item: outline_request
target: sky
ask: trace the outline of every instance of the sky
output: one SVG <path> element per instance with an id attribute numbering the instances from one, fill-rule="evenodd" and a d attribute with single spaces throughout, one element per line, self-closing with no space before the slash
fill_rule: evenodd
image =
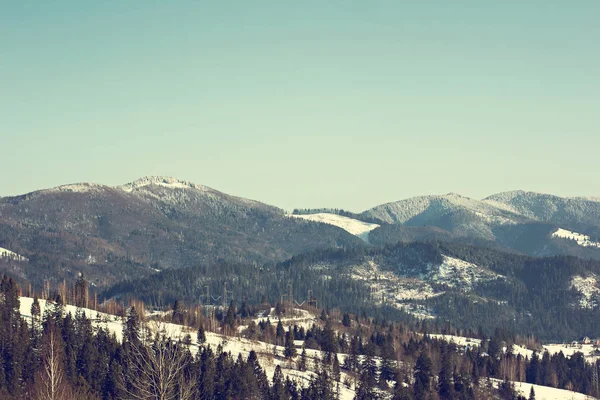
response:
<path id="1" fill-rule="evenodd" d="M 288 209 L 310 207 L 336 207 L 356 211 L 412 196 L 453 192 L 476 198 L 507 190 L 522 189 L 568 196 L 600 196 L 600 30 L 598 1 L 396 1 L 288 1 L 284 0 L 232 1 L 0 1 L 0 197 L 69 183 L 90 182 L 119 185 L 150 174 L 172 176 Z"/>

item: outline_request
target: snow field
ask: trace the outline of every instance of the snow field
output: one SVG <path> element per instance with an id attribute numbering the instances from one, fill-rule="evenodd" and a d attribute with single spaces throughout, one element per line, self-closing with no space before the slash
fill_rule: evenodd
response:
<path id="1" fill-rule="evenodd" d="M 579 246 L 586 247 L 596 247 L 600 248 L 600 243 L 591 241 L 589 236 L 559 228 L 550 236 L 565 239 L 574 240 Z"/>
<path id="2" fill-rule="evenodd" d="M 528 397 L 532 386 L 534 389 L 536 400 L 593 400 L 593 397 L 580 393 L 567 390 L 554 388 L 546 386 L 535 385 L 522 382 L 512 382 L 514 385 L 516 390 L 520 392 L 523 396 Z M 496 379 L 492 379 L 494 387 L 498 388 L 503 381 Z"/>
<path id="3" fill-rule="evenodd" d="M 316 222 L 325 223 L 336 226 L 368 242 L 368 233 L 381 225 L 361 221 L 356 219 L 329 213 L 316 213 L 318 214 L 299 215 L 289 214 L 290 217 L 303 219 Z"/>

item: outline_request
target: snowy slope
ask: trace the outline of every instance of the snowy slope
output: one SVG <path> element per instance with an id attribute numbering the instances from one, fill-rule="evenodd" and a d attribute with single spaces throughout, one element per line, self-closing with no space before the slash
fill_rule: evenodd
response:
<path id="1" fill-rule="evenodd" d="M 478 284 L 498 279 L 506 279 L 505 277 L 481 266 L 448 256 L 442 256 L 442 262 L 438 264 L 429 263 L 416 269 L 403 269 L 400 265 L 395 272 L 381 269 L 375 260 L 368 260 L 363 263 L 349 268 L 349 275 L 352 279 L 366 283 L 372 290 L 374 300 L 380 303 L 384 302 L 421 318 L 433 318 L 434 316 L 421 307 L 415 307 L 414 300 L 424 300 L 445 294 L 445 290 L 439 288 L 444 286 L 449 288 L 466 292 L 472 291 Z"/>
<path id="2" fill-rule="evenodd" d="M 537 352 L 540 358 L 543 352 L 547 352 L 552 355 L 562 352 L 565 357 L 570 357 L 576 353 L 582 353 L 587 363 L 591 364 L 596 362 L 600 357 L 595 354 L 595 344 L 545 344 Z M 478 346 L 482 343 L 480 339 L 450 335 L 434 334 L 428 334 L 428 336 L 461 346 L 471 345 L 472 346 Z M 534 352 L 534 351 L 523 346 L 515 345 L 512 349 L 513 354 L 518 354 L 524 357 L 531 358 Z M 508 349 L 504 348 L 504 352 Z"/>
<path id="3" fill-rule="evenodd" d="M 512 382 L 514 385 L 516 390 L 520 392 L 524 396 L 528 398 L 533 385 L 536 400 L 593 400 L 594 398 L 581 393 L 574 392 L 572 391 L 545 386 L 535 385 L 522 382 Z M 494 380 L 494 386 L 497 387 L 502 382 L 498 380 Z"/>
<path id="4" fill-rule="evenodd" d="M 230 352 L 235 360 L 240 353 L 246 359 L 252 350 L 256 352 L 261 366 L 265 371 L 270 381 L 273 377 L 276 365 L 280 366 L 284 375 L 296 380 L 300 385 L 307 385 L 315 372 L 308 370 L 303 372 L 290 367 L 289 363 L 283 356 L 284 348 L 263 342 L 250 340 L 244 338 L 228 336 L 206 331 L 206 344 L 214 348 L 221 345 L 224 352 Z M 87 309 L 66 305 L 63 312 L 75 314 L 79 310 L 83 311 L 94 327 L 102 327 L 115 335 L 118 341 L 122 341 L 123 335 L 123 318 Z M 182 325 L 153 321 L 149 321 L 145 323 L 152 333 L 160 332 L 173 339 L 182 339 L 188 334 L 194 338 L 197 331 Z M 20 313 L 27 320 L 31 320 L 31 306 L 34 299 L 27 297 L 20 297 Z M 323 358 L 323 352 L 306 348 L 307 356 L 307 363 L 309 370 L 315 364 L 314 360 Z M 355 391 L 340 383 L 340 400 L 350 400 L 354 398 Z M 191 353 L 195 355 L 200 349 L 193 339 L 189 347 Z M 46 307 L 52 307 L 50 303 L 44 300 L 39 300 L 42 316 Z M 298 310 L 302 318 L 307 317 L 314 318 L 303 310 Z M 347 375 L 342 370 L 342 383 Z M 341 361 L 343 356 L 339 355 Z"/>
<path id="5" fill-rule="evenodd" d="M 25 257 L 10 250 L 0 247 L 0 258 L 9 259 L 17 261 L 27 261 L 29 260 Z"/>
<path id="6" fill-rule="evenodd" d="M 550 235 L 555 238 L 559 238 L 573 240 L 580 246 L 585 247 L 595 247 L 600 248 L 600 242 L 595 242 L 590 240 L 590 237 L 579 233 L 570 231 L 565 229 L 560 228 Z"/>
<path id="7" fill-rule="evenodd" d="M 437 271 L 434 270 L 430 278 L 433 282 L 446 285 L 453 288 L 460 288 L 464 290 L 471 290 L 475 284 L 484 281 L 488 281 L 503 277 L 490 270 L 462 260 L 453 257 L 443 256 L 443 263 L 437 267 Z"/>
<path id="8" fill-rule="evenodd" d="M 318 213 L 316 214 L 299 215 L 291 214 L 290 217 L 299 218 L 316 222 L 326 223 L 332 225 L 333 225 L 345 230 L 350 233 L 357 236 L 366 241 L 368 241 L 368 233 L 381 225 L 364 222 L 359 220 L 335 214 L 327 213 Z"/>

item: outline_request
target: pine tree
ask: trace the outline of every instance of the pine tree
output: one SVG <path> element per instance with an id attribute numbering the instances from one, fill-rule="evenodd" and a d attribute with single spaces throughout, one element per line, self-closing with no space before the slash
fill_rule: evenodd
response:
<path id="1" fill-rule="evenodd" d="M 173 305 L 172 312 L 172 322 L 176 324 L 183 324 L 184 322 L 184 307 L 183 303 L 179 300 L 176 300 Z"/>
<path id="2" fill-rule="evenodd" d="M 534 388 L 532 385 L 530 392 L 528 400 L 535 400 L 535 393 Z"/>
<path id="3" fill-rule="evenodd" d="M 381 355 L 382 359 L 380 369 L 380 376 L 379 378 L 381 387 L 386 387 L 387 383 L 386 382 L 394 379 L 395 372 L 395 366 L 393 360 L 395 357 L 395 351 L 392 344 L 392 337 L 387 337 L 382 347 L 382 353 Z"/>
<path id="4" fill-rule="evenodd" d="M 442 353 L 441 368 L 438 377 L 438 392 L 441 399 L 452 399 L 454 392 L 453 386 L 451 380 L 453 368 L 452 367 L 450 357 L 450 353 L 451 349 L 443 343 L 441 349 Z"/>
<path id="5" fill-rule="evenodd" d="M 284 384 L 284 378 L 282 370 L 280 365 L 277 365 L 275 369 L 272 383 L 271 394 L 271 400 L 287 400 L 287 392 L 286 388 Z"/>
<path id="6" fill-rule="evenodd" d="M 371 389 L 377 384 L 377 364 L 374 357 L 374 345 L 370 342 L 365 348 L 363 359 L 361 367 L 361 379 L 368 388 Z"/>
<path id="7" fill-rule="evenodd" d="M 292 358 L 296 356 L 297 353 L 293 338 L 293 333 L 292 335 L 291 327 L 285 335 L 284 356 L 287 359 L 291 361 Z"/>
<path id="8" fill-rule="evenodd" d="M 322 333 L 321 350 L 325 353 L 324 360 L 329 364 L 331 363 L 333 354 L 337 353 L 338 349 L 338 345 L 336 339 L 335 333 L 332 327 L 331 320 L 327 319 Z"/>
<path id="9" fill-rule="evenodd" d="M 206 341 L 206 337 L 203 325 L 200 325 L 200 326 L 197 333 L 197 342 L 198 346 L 203 346 Z"/>
<path id="10" fill-rule="evenodd" d="M 247 362 L 252 369 L 257 382 L 258 388 L 262 397 L 265 398 L 269 393 L 269 386 L 267 378 L 265 372 L 259 364 L 257 355 L 255 351 L 251 350 L 248 357 Z"/>
<path id="11" fill-rule="evenodd" d="M 301 371 L 306 371 L 307 367 L 307 358 L 306 349 L 304 345 L 303 344 L 300 359 L 298 363 L 298 369 Z"/>
<path id="12" fill-rule="evenodd" d="M 339 361 L 337 354 L 333 357 L 332 370 L 332 379 L 337 382 L 339 383 L 341 378 L 341 373 Z"/>
<path id="13" fill-rule="evenodd" d="M 285 332 L 283 325 L 280 319 L 279 319 L 277 324 L 276 331 L 276 340 L 278 345 L 284 344 Z"/>
<path id="14" fill-rule="evenodd" d="M 41 315 L 41 310 L 38 298 L 35 296 L 31 307 L 32 323 L 32 329 L 37 329 L 39 326 Z"/>
<path id="15" fill-rule="evenodd" d="M 132 306 L 128 311 L 127 318 L 123 330 L 123 335 L 124 341 L 132 343 L 134 345 L 139 345 L 141 340 L 141 325 L 138 314 L 134 306 Z"/>
<path id="16" fill-rule="evenodd" d="M 208 345 L 203 351 L 200 358 L 201 366 L 201 371 L 199 381 L 199 387 L 200 399 L 205 400 L 213 400 L 214 398 L 216 371 L 214 356 L 211 348 Z"/>
<path id="17" fill-rule="evenodd" d="M 343 316 L 342 320 L 342 324 L 346 327 L 350 327 L 351 323 L 350 317 L 348 313 L 344 313 Z"/>
<path id="18" fill-rule="evenodd" d="M 425 353 L 421 352 L 416 362 L 414 369 L 414 392 L 416 400 L 424 400 L 426 396 L 430 389 L 430 383 L 432 375 L 432 361 Z"/>

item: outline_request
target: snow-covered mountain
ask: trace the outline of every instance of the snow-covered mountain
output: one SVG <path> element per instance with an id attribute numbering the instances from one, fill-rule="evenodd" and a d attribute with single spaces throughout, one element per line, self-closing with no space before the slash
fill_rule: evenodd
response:
<path id="1" fill-rule="evenodd" d="M 562 227 L 575 230 L 579 227 L 586 227 L 593 226 L 600 227 L 600 202 L 598 199 L 586 197 L 563 197 L 547 194 L 519 190 L 500 193 L 487 197 L 484 202 L 491 205 L 499 206 L 504 206 L 526 217 L 540 221 L 552 223 Z"/>
<path id="2" fill-rule="evenodd" d="M 596 237 L 600 237 L 600 202 L 585 198 L 565 198 L 529 192 L 516 191 L 497 194 L 482 200 L 473 199 L 453 193 L 444 195 L 422 196 L 379 205 L 360 214 L 364 219 L 376 219 L 388 223 L 369 234 L 370 241 L 375 244 L 393 243 L 397 241 L 416 236 L 421 240 L 447 240 L 463 242 L 467 244 L 501 248 L 538 256 L 560 254 L 569 254 L 578 256 L 598 258 L 600 254 L 592 243 L 600 242 Z M 566 236 L 555 233 L 569 230 L 580 232 L 580 240 L 565 241 Z M 412 234 L 410 229 L 418 227 L 420 231 Z"/>
<path id="3" fill-rule="evenodd" d="M 454 193 L 442 195 L 421 196 L 384 204 L 363 212 L 363 215 L 379 219 L 388 223 L 397 223 L 413 225 L 426 225 L 429 221 L 434 221 L 451 212 L 462 211 L 469 212 L 487 222 L 498 224 L 513 224 L 525 221 L 523 216 L 515 212 L 508 207 L 489 204 L 485 202 L 467 197 Z"/>
<path id="4" fill-rule="evenodd" d="M 322 248 L 362 246 L 365 241 L 375 246 L 414 241 L 450 241 L 519 252 L 537 256 L 566 254 L 589 258 L 600 258 L 600 248 L 593 244 L 600 243 L 600 201 L 588 198 L 567 198 L 520 191 L 501 193 L 479 200 L 455 194 L 422 196 L 376 206 L 360 214 L 340 215 L 326 212 L 289 216 L 280 208 L 218 191 L 209 187 L 170 177 L 148 176 L 123 185 L 112 186 L 90 183 L 69 184 L 17 196 L 0 198 L 0 246 L 31 261 L 15 267 L 19 276 L 35 279 L 35 275 L 50 268 L 50 275 L 73 278 L 77 270 L 84 270 L 98 284 L 109 283 L 119 279 L 139 277 L 155 271 L 223 260 L 260 262 L 278 261 L 304 252 Z"/>
<path id="5" fill-rule="evenodd" d="M 283 260 L 297 254 L 325 247 L 363 245 L 360 239 L 335 226 L 288 218 L 283 210 L 260 202 L 226 194 L 205 186 L 167 177 L 145 177 L 121 186 L 111 186 L 87 183 L 65 185 L 17 196 L 0 198 L 0 246 L 29 259 L 28 263 L 9 265 L 19 276 L 35 282 L 45 279 L 75 279 L 77 271 L 84 271 L 95 284 L 102 285 L 122 279 L 144 276 L 159 270 L 197 265 L 201 263 L 213 264 L 219 261 L 260 263 Z"/>
<path id="6" fill-rule="evenodd" d="M 467 236 L 485 240 L 495 240 L 496 236 L 493 229 L 500 226 L 507 226 L 530 222 L 529 218 L 512 211 L 507 207 L 500 207 L 456 194 L 452 193 L 445 195 L 422 196 L 385 204 L 373 208 L 362 213 L 362 217 L 378 219 L 390 224 L 401 224 L 407 226 L 434 226 L 445 230 L 459 236 Z"/>

